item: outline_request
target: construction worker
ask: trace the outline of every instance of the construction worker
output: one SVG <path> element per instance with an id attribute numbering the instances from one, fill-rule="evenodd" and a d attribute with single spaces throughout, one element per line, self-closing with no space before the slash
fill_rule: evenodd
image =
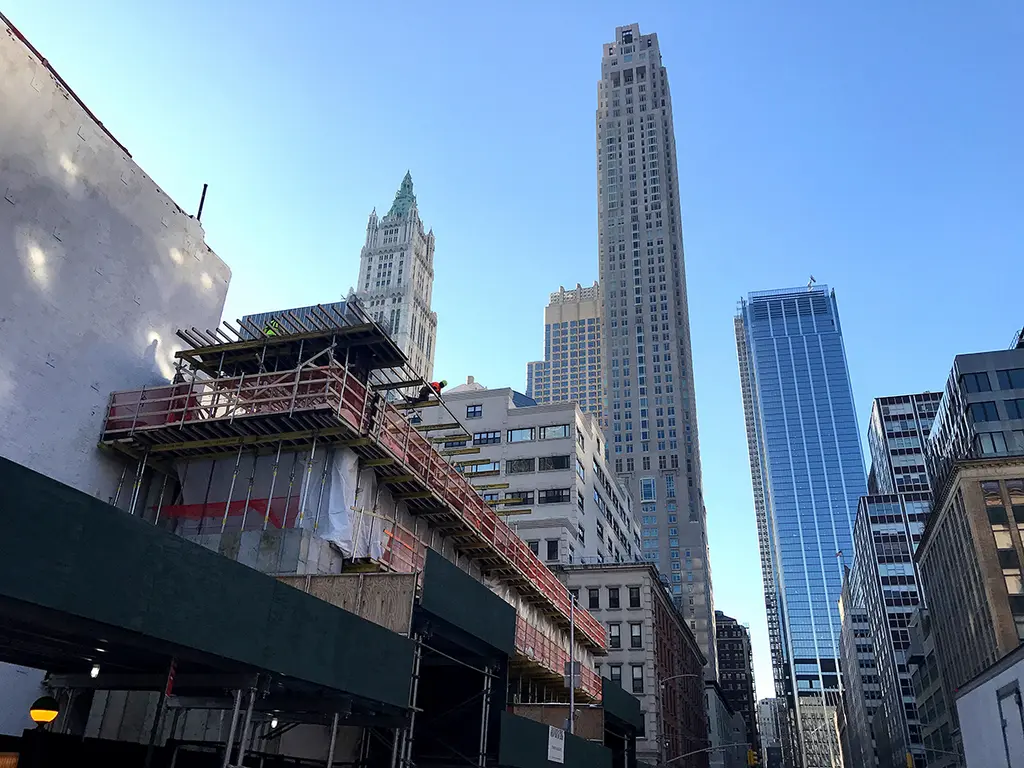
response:
<path id="1" fill-rule="evenodd" d="M 278 321 L 275 319 L 270 319 L 265 325 L 263 331 L 266 336 L 274 336 L 278 335 L 280 327 Z"/>
<path id="2" fill-rule="evenodd" d="M 439 397 L 442 390 L 448 383 L 444 380 L 436 382 L 431 382 L 422 386 L 416 398 L 412 399 L 408 399 L 408 404 L 413 405 L 420 403 L 424 403 L 430 400 L 431 396 Z"/>

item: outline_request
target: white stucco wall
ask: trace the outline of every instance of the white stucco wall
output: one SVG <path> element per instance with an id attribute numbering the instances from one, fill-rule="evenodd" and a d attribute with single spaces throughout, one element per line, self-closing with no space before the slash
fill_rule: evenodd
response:
<path id="1" fill-rule="evenodd" d="M 960 722 L 961 735 L 967 768 L 1024 768 L 1024 704 L 1021 697 L 1024 692 L 1024 649 L 1014 652 L 1015 659 L 1007 658 L 996 663 L 997 668 L 983 674 L 981 679 L 964 687 L 963 692 L 957 697 L 956 706 Z"/>
<path id="2" fill-rule="evenodd" d="M 103 499 L 113 495 L 122 465 L 100 453 L 96 447 L 110 391 L 158 383 L 172 376 L 173 354 L 181 345 L 174 332 L 180 326 L 212 327 L 219 322 L 230 277 L 228 266 L 205 245 L 202 226 L 182 210 L 148 177 L 18 36 L 0 20 L 0 455 Z M 38 691 L 39 671 L 15 670 L 0 665 L 0 733 L 18 733 L 31 725 L 26 710 Z"/>

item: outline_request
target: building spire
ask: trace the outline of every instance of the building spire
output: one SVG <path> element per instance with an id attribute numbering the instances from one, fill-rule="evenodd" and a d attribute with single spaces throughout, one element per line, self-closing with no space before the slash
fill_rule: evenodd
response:
<path id="1" fill-rule="evenodd" d="M 416 198 L 413 192 L 413 185 L 411 172 L 407 171 L 396 194 L 393 204 L 387 215 L 390 216 L 403 216 L 409 212 L 412 207 L 416 204 Z"/>

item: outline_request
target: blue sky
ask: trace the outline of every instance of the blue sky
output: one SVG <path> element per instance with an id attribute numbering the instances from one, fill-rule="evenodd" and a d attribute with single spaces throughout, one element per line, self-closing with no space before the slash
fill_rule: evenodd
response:
<path id="1" fill-rule="evenodd" d="M 234 270 L 226 316 L 337 299 L 355 282 L 368 212 L 387 208 L 407 168 L 412 171 L 422 216 L 437 236 L 434 302 L 439 318 L 436 373 L 454 383 L 470 374 L 489 386 L 524 386 L 526 362 L 542 354 L 542 313 L 548 292 L 597 279 L 594 114 L 602 44 L 612 39 L 615 26 L 635 21 L 658 33 L 673 95 L 697 397 L 716 607 L 752 625 L 760 695 L 771 695 L 771 678 L 732 324 L 736 300 L 747 291 L 805 284 L 810 273 L 837 290 L 859 416 L 864 423 L 873 396 L 941 388 L 955 353 L 1005 347 L 1024 320 L 1021 296 L 1024 241 L 1024 107 L 1019 94 L 1024 62 L 1024 4 L 1012 1 L 808 2 L 731 0 L 649 3 L 312 2 L 181 0 L 171 3 L 97 1 L 87 9 L 70 0 L 5 0 L 4 10 L 158 183 L 187 210 L 195 210 L 203 182 L 211 184 L 204 217 L 208 242 Z"/>

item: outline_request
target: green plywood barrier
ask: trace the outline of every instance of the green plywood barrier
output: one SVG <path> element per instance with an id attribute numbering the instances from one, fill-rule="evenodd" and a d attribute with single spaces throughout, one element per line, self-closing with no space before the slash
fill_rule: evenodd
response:
<path id="1" fill-rule="evenodd" d="M 548 761 L 549 726 L 502 711 L 500 723 L 501 727 L 498 764 L 503 768 L 612 768 L 612 752 L 603 745 L 564 733 L 564 763 Z"/>
<path id="2" fill-rule="evenodd" d="M 421 608 L 447 621 L 454 626 L 481 640 L 508 656 L 514 655 L 516 613 L 512 606 L 432 549 L 428 549 L 424 570 L 422 594 L 420 602 Z"/>
<path id="3" fill-rule="evenodd" d="M 402 708 L 407 706 L 414 647 L 408 639 L 160 529 L 103 502 L 0 457 L 0 603 L 16 600 L 136 633 L 140 646 L 149 647 L 155 642 L 197 651 L 225 661 L 227 666 L 258 669 Z"/>

